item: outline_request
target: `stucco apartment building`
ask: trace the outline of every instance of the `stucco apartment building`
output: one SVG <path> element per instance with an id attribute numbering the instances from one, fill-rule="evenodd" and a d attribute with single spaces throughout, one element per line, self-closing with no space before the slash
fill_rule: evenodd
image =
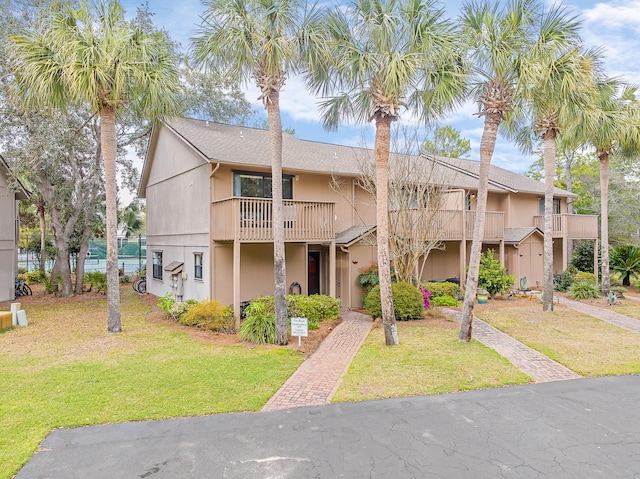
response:
<path id="1" fill-rule="evenodd" d="M 19 233 L 18 200 L 27 199 L 29 195 L 19 181 L 15 181 L 7 162 L 0 155 L 0 301 L 7 301 L 15 298 L 14 290 L 17 271 L 17 260 Z"/>
<path id="2" fill-rule="evenodd" d="M 273 253 L 271 219 L 271 181 L 268 131 L 197 120 L 178 118 L 155 126 L 150 140 L 138 194 L 147 201 L 147 290 L 158 296 L 170 292 L 184 299 L 215 299 L 238 308 L 240 302 L 273 293 Z M 353 308 L 361 306 L 362 292 L 356 280 L 360 270 L 376 262 L 375 233 L 375 204 L 370 194 L 358 185 L 363 165 L 373 154 L 369 150 L 302 140 L 285 133 L 283 140 L 283 173 L 287 282 L 292 292 L 328 294 L 340 298 L 343 306 Z M 483 249 L 493 248 L 510 273 L 518 278 L 525 276 L 529 286 L 542 285 L 543 218 L 544 184 L 492 165 Z M 464 277 L 469 255 L 474 221 L 479 165 L 477 161 L 427 156 L 419 156 L 410 161 L 430 161 L 448 183 L 441 209 L 436 216 L 441 247 L 429 255 L 422 276 L 424 280 Z M 554 271 L 563 271 L 568 264 L 566 239 L 598 239 L 597 216 L 566 215 L 566 201 L 572 194 L 556 188 L 554 198 Z M 341 188 L 329 186 L 336 177 Z"/>

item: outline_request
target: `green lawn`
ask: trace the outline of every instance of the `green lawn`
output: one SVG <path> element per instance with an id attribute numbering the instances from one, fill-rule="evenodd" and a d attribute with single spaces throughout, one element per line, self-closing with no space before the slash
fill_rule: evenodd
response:
<path id="1" fill-rule="evenodd" d="M 631 374 L 640 373 L 640 334 L 635 333 L 583 314 L 560 305 L 554 305 L 554 313 L 543 313 L 539 303 L 523 301 L 506 308 L 494 308 L 476 312 L 477 316 L 509 335 L 584 376 L 597 376 Z"/>
<path id="2" fill-rule="evenodd" d="M 626 299 L 617 300 L 615 304 L 611 307 L 614 311 L 631 317 L 640 320 L 640 302 L 632 300 Z"/>
<path id="3" fill-rule="evenodd" d="M 97 299 L 87 302 L 25 305 L 30 325 L 25 328 L 19 328 L 0 334 L 0 478 L 9 478 L 28 461 L 46 435 L 53 429 L 115 422 L 210 414 L 233 411 L 259 410 L 300 364 L 304 356 L 291 350 L 271 347 L 219 346 L 195 340 L 186 333 L 163 322 L 145 320 L 150 307 L 139 301 L 130 287 L 122 290 L 122 333 L 109 335 L 106 331 L 106 299 Z"/>
<path id="4" fill-rule="evenodd" d="M 414 395 L 437 394 L 530 382 L 530 378 L 492 350 L 474 340 L 470 343 L 458 342 L 458 323 L 427 320 L 426 324 L 397 323 L 401 345 L 393 347 L 384 346 L 384 333 L 382 328 L 373 329 L 351 365 L 333 399 L 334 402 L 353 401 Z"/>

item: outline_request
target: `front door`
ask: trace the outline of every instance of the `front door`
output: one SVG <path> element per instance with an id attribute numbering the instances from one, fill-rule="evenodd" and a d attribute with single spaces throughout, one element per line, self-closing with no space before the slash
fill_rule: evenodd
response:
<path id="1" fill-rule="evenodd" d="M 320 259 L 320 252 L 308 252 L 308 295 L 316 294 L 320 294 L 320 269 L 319 265 Z"/>

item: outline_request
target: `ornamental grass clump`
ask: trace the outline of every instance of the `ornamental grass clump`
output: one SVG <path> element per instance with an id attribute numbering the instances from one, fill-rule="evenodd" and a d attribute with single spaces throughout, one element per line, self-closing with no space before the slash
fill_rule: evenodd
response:
<path id="1" fill-rule="evenodd" d="M 275 315 L 273 301 L 273 296 L 260 298 L 251 302 L 245 309 L 246 320 L 242 323 L 239 331 L 239 335 L 242 340 L 259 344 L 275 344 L 276 338 L 276 328 Z"/>

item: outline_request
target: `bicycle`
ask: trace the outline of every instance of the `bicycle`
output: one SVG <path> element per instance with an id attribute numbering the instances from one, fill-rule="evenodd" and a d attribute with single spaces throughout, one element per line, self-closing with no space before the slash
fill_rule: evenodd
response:
<path id="1" fill-rule="evenodd" d="M 30 287 L 25 281 L 25 280 L 20 278 L 16 278 L 15 283 L 15 296 L 17 297 L 24 296 L 28 296 L 32 295 L 32 291 Z"/>
<path id="2" fill-rule="evenodd" d="M 143 295 L 146 294 L 146 277 L 143 277 L 133 282 L 132 287 L 136 293 Z"/>

